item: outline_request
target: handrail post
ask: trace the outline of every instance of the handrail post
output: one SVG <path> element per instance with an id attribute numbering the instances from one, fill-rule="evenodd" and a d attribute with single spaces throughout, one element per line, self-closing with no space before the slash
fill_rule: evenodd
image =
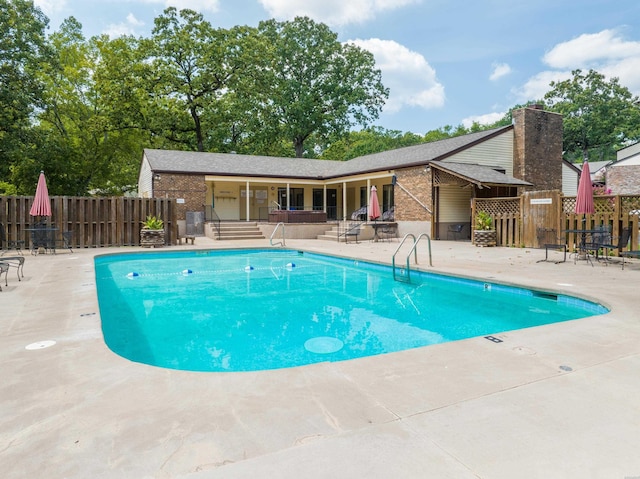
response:
<path id="1" fill-rule="evenodd" d="M 284 247 L 285 245 L 286 247 L 285 240 L 285 226 L 284 222 L 279 222 L 274 229 L 270 237 L 270 245 L 273 246 L 280 245 Z M 282 241 L 275 244 L 273 242 L 273 238 L 275 234 L 280 226 L 282 227 Z"/>
<path id="2" fill-rule="evenodd" d="M 396 280 L 395 257 L 406 240 L 410 237 L 414 240 L 413 245 L 411 249 L 406 258 L 407 281 L 410 281 L 410 261 L 411 253 L 415 254 L 414 255 L 414 260 L 416 264 L 418 264 L 417 247 L 418 243 L 423 237 L 427 238 L 428 242 L 429 260 L 429 265 L 432 266 L 432 261 L 431 240 L 429 235 L 425 233 L 420 234 L 416 240 L 414 235 L 408 232 L 404 237 L 397 248 L 392 257 L 392 263 L 393 279 Z"/>

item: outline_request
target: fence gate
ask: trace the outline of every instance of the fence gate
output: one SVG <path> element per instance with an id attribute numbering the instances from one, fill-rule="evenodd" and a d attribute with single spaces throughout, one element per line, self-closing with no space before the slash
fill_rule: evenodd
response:
<path id="1" fill-rule="evenodd" d="M 523 238 L 524 246 L 536 248 L 540 247 L 538 229 L 541 228 L 547 233 L 546 237 L 560 237 L 563 228 L 561 223 L 562 201 L 562 196 L 560 191 L 556 190 L 549 190 L 545 191 L 537 191 L 527 192 L 523 193 L 522 212 Z"/>

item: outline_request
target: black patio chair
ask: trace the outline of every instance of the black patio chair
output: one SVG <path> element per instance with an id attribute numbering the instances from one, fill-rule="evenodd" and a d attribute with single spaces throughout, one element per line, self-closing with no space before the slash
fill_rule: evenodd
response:
<path id="1" fill-rule="evenodd" d="M 9 264 L 5 262 L 0 262 L 0 278 L 3 273 L 5 274 L 5 286 L 8 286 L 7 277 L 9 268 Z M 0 287 L 0 291 L 2 291 L 1 285 Z"/>
<path id="2" fill-rule="evenodd" d="M 552 250 L 563 251 L 564 255 L 562 260 L 557 260 L 550 261 L 558 264 L 566 261 L 567 251 L 567 246 L 566 241 L 558 236 L 556 230 L 552 228 L 537 228 L 537 237 L 539 248 L 545 247 L 545 258 L 537 261 L 538 262 L 550 262 L 548 254 L 550 249 Z"/>
<path id="3" fill-rule="evenodd" d="M 22 248 L 26 242 L 23 240 L 8 240 L 4 224 L 0 222 L 0 248 L 2 248 L 2 255 L 9 251 L 15 249 L 22 256 Z"/>
<path id="4" fill-rule="evenodd" d="M 452 235 L 455 242 L 462 234 L 464 226 L 464 224 L 453 224 L 448 226 L 447 233 L 447 239 L 449 239 Z"/>

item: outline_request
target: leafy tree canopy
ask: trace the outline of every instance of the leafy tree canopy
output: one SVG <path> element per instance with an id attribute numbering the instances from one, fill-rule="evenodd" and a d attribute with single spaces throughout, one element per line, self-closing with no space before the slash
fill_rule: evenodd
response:
<path id="1" fill-rule="evenodd" d="M 566 158 L 573 161 L 588 159 L 603 161 L 615 160 L 615 151 L 626 144 L 640 140 L 640 111 L 637 107 L 638 97 L 634 97 L 627 88 L 620 85 L 617 77 L 606 81 L 604 75 L 593 70 L 586 72 L 575 70 L 571 79 L 550 83 L 551 90 L 543 96 L 549 109 L 563 115 L 563 139 Z"/>

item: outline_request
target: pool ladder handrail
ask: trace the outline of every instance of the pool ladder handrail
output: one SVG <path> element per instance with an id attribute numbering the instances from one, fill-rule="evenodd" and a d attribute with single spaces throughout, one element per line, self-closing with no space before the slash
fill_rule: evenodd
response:
<path id="1" fill-rule="evenodd" d="M 407 239 L 411 237 L 414 241 L 413 245 L 406 258 L 406 277 L 401 279 L 404 281 L 410 282 L 410 261 L 411 253 L 414 253 L 414 258 L 415 264 L 418 264 L 417 247 L 418 243 L 423 237 L 427 239 L 428 243 L 429 261 L 429 266 L 433 266 L 432 263 L 431 240 L 429 235 L 425 233 L 420 234 L 417 239 L 412 233 L 407 233 L 398 246 L 392 257 L 393 280 L 398 280 L 396 273 L 396 266 L 395 257 Z"/>
<path id="2" fill-rule="evenodd" d="M 279 245 L 283 247 L 286 246 L 285 241 L 285 226 L 284 222 L 281 222 L 277 223 L 270 237 L 270 244 L 271 246 L 275 246 Z M 274 244 L 273 239 L 277 231 L 280 226 L 282 227 L 282 241 Z"/>

